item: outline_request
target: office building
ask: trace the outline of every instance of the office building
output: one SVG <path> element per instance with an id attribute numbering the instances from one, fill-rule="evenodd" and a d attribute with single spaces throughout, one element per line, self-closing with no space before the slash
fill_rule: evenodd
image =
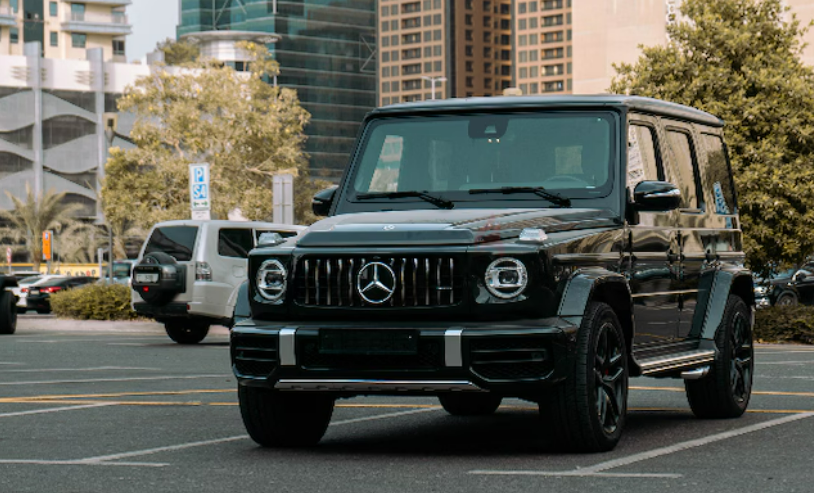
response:
<path id="1" fill-rule="evenodd" d="M 0 0 L 0 55 L 22 55 L 24 43 L 39 42 L 45 58 L 86 60 L 88 49 L 102 48 L 104 61 L 125 62 L 126 36 L 133 32 L 126 13 L 126 7 L 131 4 L 131 0 L 84 0 L 80 3 L 63 0 Z"/>
<path id="2" fill-rule="evenodd" d="M 337 181 L 345 168 L 362 119 L 366 113 L 376 106 L 376 0 L 272 0 L 257 2 L 230 0 L 203 2 L 199 0 L 180 0 L 180 23 L 177 30 L 178 38 L 197 37 L 202 33 L 218 31 L 220 38 L 221 53 L 230 51 L 225 45 L 231 32 L 239 32 L 238 37 L 261 33 L 274 34 L 274 42 L 268 45 L 281 70 L 276 82 L 281 86 L 296 89 L 303 107 L 312 114 L 311 123 L 306 127 L 307 141 L 304 150 L 309 154 L 312 174 Z M 225 62 L 237 61 L 223 58 Z"/>
<path id="3" fill-rule="evenodd" d="M 525 95 L 569 93 L 572 91 L 572 15 L 571 0 L 532 0 L 514 2 L 514 36 L 516 53 L 514 66 L 515 84 Z"/>

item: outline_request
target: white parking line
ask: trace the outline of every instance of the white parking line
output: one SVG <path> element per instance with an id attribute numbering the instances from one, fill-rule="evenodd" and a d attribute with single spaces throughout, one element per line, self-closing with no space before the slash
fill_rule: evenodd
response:
<path id="1" fill-rule="evenodd" d="M 115 405 L 115 403 L 100 403 L 98 404 L 80 405 L 34 410 L 0 414 L 0 418 L 7 417 L 20 416 L 38 414 L 44 414 L 65 411 L 101 407 Z"/>
<path id="2" fill-rule="evenodd" d="M 127 367 L 108 366 L 104 367 L 82 368 L 59 368 L 37 369 L 20 369 L 0 370 L 0 373 L 35 373 L 58 372 L 80 372 L 103 371 L 160 371 L 160 368 Z"/>
<path id="3" fill-rule="evenodd" d="M 516 471 L 502 470 L 472 470 L 469 474 L 488 475 L 527 475 L 557 477 L 562 476 L 584 476 L 609 475 L 606 471 L 663 456 L 699 447 L 712 443 L 767 429 L 773 427 L 808 418 L 814 416 L 814 412 L 810 412 L 787 416 L 737 429 L 712 435 L 698 439 L 687 441 L 608 461 L 571 471 L 540 471 L 522 470 Z M 655 476 L 638 474 L 614 473 L 612 477 L 679 477 L 682 475 L 666 474 Z"/>
<path id="4" fill-rule="evenodd" d="M 171 376 L 140 377 L 120 378 L 96 379 L 68 380 L 32 381 L 16 382 L 0 382 L 0 386 L 31 385 L 45 385 L 56 384 L 79 383 L 119 382 L 136 381 L 174 380 L 204 379 L 209 378 L 217 378 L 232 377 L 232 374 L 214 374 L 210 375 Z"/>

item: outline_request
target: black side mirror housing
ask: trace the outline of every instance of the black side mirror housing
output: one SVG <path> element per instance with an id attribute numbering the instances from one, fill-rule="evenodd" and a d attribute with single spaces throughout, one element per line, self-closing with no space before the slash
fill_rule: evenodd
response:
<path id="1" fill-rule="evenodd" d="M 633 195 L 633 204 L 637 212 L 664 212 L 673 210 L 680 207 L 682 199 L 680 190 L 674 185 L 668 182 L 656 181 L 643 181 L 636 185 Z"/>
<path id="2" fill-rule="evenodd" d="M 315 215 L 320 216 L 326 216 L 329 214 L 333 201 L 336 192 L 338 187 L 334 186 L 323 190 L 314 195 L 312 202 L 312 210 Z"/>

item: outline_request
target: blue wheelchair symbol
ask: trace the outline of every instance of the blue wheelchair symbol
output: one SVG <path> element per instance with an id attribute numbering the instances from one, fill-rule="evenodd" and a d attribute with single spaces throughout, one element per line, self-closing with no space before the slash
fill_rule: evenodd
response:
<path id="1" fill-rule="evenodd" d="M 206 184 L 197 184 L 193 186 L 193 198 L 197 200 L 206 200 L 208 197 L 208 188 Z"/>

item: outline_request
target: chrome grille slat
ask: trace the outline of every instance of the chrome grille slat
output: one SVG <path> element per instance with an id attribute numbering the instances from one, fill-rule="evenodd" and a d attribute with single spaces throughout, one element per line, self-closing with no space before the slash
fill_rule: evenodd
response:
<path id="1" fill-rule="evenodd" d="M 367 257 L 347 255 L 323 256 L 309 255 L 300 259 L 294 273 L 293 285 L 297 304 L 302 306 L 325 307 L 339 307 L 362 306 L 368 308 L 377 307 L 382 309 L 414 307 L 440 307 L 456 305 L 462 301 L 464 290 L 464 276 L 456 277 L 453 257 L 446 255 L 393 256 L 386 255 Z M 394 294 L 385 304 L 373 305 L 360 297 L 356 285 L 360 269 L 370 262 L 380 262 L 389 266 L 395 276 Z"/>

